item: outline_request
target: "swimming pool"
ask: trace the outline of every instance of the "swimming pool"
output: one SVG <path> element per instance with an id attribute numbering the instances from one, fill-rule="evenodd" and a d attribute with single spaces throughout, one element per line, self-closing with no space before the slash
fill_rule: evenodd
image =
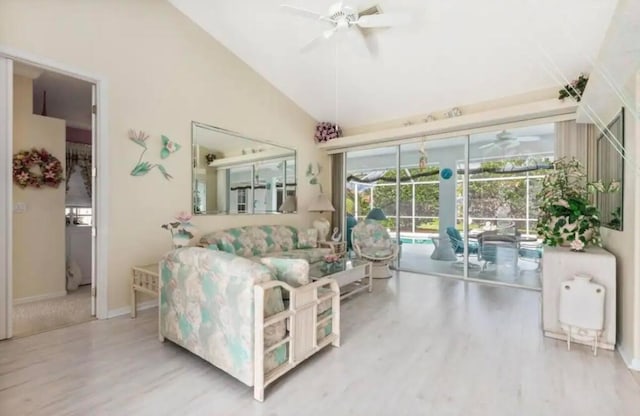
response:
<path id="1" fill-rule="evenodd" d="M 415 238 L 401 237 L 400 240 L 403 244 L 420 244 L 433 245 L 433 242 L 431 238 Z"/>

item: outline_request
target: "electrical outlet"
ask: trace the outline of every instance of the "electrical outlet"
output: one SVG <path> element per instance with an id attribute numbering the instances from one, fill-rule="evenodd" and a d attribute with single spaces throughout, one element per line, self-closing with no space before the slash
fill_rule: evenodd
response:
<path id="1" fill-rule="evenodd" d="M 23 213 L 27 211 L 27 204 L 23 202 L 18 202 L 14 204 L 14 212 L 17 213 Z"/>

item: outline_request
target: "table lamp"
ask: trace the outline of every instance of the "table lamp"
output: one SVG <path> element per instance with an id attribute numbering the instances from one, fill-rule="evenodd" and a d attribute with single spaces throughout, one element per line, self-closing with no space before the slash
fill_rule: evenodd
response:
<path id="1" fill-rule="evenodd" d="M 289 195 L 284 201 L 279 208 L 278 211 L 284 213 L 291 213 L 296 212 L 297 208 L 297 199 L 295 195 Z"/>
<path id="2" fill-rule="evenodd" d="M 327 211 L 330 212 L 336 211 L 332 204 L 330 200 L 322 192 L 313 199 L 309 205 L 308 212 L 318 212 L 322 213 Z M 329 232 L 331 227 L 330 222 L 326 218 L 322 217 L 313 221 L 313 227 L 318 230 L 318 241 L 326 241 Z"/>

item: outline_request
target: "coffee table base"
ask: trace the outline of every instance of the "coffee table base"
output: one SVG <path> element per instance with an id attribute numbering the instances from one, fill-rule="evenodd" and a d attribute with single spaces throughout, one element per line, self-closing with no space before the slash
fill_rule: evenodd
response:
<path id="1" fill-rule="evenodd" d="M 372 277 L 375 279 L 387 279 L 392 277 L 391 271 L 390 271 L 388 263 L 384 262 L 385 263 L 382 262 L 378 263 L 371 263 L 373 264 L 372 271 Z"/>
<path id="2" fill-rule="evenodd" d="M 373 263 L 368 262 L 364 264 L 357 265 L 352 268 L 344 270 L 325 276 L 333 279 L 338 283 L 340 290 L 340 299 L 342 300 L 355 294 L 366 290 L 372 293 L 372 280 L 373 274 L 372 270 L 374 267 Z M 310 276 L 313 281 L 320 279 L 318 277 Z"/>

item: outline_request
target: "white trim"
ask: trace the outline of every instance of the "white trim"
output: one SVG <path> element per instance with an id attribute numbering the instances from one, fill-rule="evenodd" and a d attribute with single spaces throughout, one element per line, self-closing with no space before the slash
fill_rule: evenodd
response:
<path id="1" fill-rule="evenodd" d="M 127 315 L 131 314 L 131 306 L 125 306 L 117 309 L 109 310 L 107 314 L 107 319 L 109 319 L 123 315 Z M 158 306 L 158 300 L 151 300 L 141 303 L 137 303 L 137 310 L 138 312 L 142 310 L 150 309 Z M 136 318 L 131 318 L 134 319 Z"/>
<path id="2" fill-rule="evenodd" d="M 12 287 L 12 282 L 9 277 L 12 273 L 12 223 L 13 205 L 12 194 L 13 190 L 12 175 L 12 157 L 13 103 L 13 60 L 7 59 L 5 64 L 7 100 L 0 103 L 0 155 L 4 155 L 2 164 L 6 167 L 0 171 L 0 276 L 5 276 L 4 278 L 0 277 L 0 294 L 3 298 L 0 302 L 0 306 L 3 310 L 1 314 L 6 319 L 0 325 L 0 339 L 12 337 L 12 309 L 11 305 Z"/>
<path id="3" fill-rule="evenodd" d="M 570 101 L 562 102 L 556 99 L 552 99 L 476 113 L 425 123 L 381 130 L 349 136 L 346 136 L 316 145 L 330 154 L 378 147 L 382 145 L 388 146 L 413 142 L 418 138 L 422 140 L 431 140 L 461 136 L 506 129 L 510 129 L 529 125 L 571 120 L 576 118 L 577 103 Z"/>
<path id="4" fill-rule="evenodd" d="M 109 163 L 108 130 L 108 114 L 107 107 L 108 99 L 107 95 L 108 85 L 106 78 L 99 75 L 88 73 L 81 69 L 62 64 L 53 60 L 15 49 L 0 43 L 0 56 L 12 59 L 51 71 L 63 74 L 95 84 L 97 93 L 97 118 L 96 145 L 98 157 L 96 182 L 97 194 L 96 212 L 97 246 L 96 272 L 97 286 L 97 319 L 104 319 L 108 318 L 108 221 L 109 209 L 107 196 L 109 187 L 108 178 Z M 7 274 L 10 285 L 12 274 Z"/>
<path id="5" fill-rule="evenodd" d="M 623 361 L 629 369 L 636 371 L 640 371 L 640 358 L 635 358 L 628 354 L 622 344 L 618 343 L 616 346 L 618 352 Z"/>
<path id="6" fill-rule="evenodd" d="M 17 298 L 13 300 L 13 306 L 17 305 L 44 300 L 52 299 L 66 296 L 68 291 L 64 291 L 48 293 L 41 295 L 31 296 L 27 297 Z"/>

